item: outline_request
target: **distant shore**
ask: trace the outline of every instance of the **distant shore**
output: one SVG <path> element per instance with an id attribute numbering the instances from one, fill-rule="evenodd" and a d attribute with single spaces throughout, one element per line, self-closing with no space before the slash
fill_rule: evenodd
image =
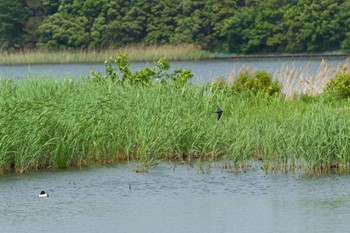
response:
<path id="1" fill-rule="evenodd" d="M 331 52 L 329 53 L 303 53 L 295 54 L 291 53 L 261 54 L 244 54 L 222 53 L 213 53 L 209 51 L 203 50 L 199 47 L 194 45 L 165 45 L 163 46 L 130 46 L 117 49 L 93 50 L 79 50 L 75 51 L 63 50 L 59 51 L 39 50 L 25 50 L 14 52 L 0 52 L 0 65 L 16 65 L 39 64 L 62 64 L 95 63 L 103 63 L 112 56 L 116 56 L 119 54 L 128 54 L 128 60 L 132 62 L 153 62 L 165 57 L 168 61 L 179 61 L 222 60 L 226 59 L 231 60 L 267 59 L 290 58 L 325 58 L 350 58 L 350 53 Z"/>
<path id="2" fill-rule="evenodd" d="M 153 46 L 136 46 L 130 46 L 114 49 L 92 50 L 78 50 L 74 51 L 66 50 L 55 51 L 45 50 L 23 50 L 15 52 L 5 52 L 7 51 L 0 52 L 0 65 L 11 65 L 34 64 L 57 64 L 90 63 L 103 63 L 111 57 L 115 57 L 121 54 L 128 54 L 128 60 L 134 62 L 140 62 L 155 61 L 165 57 L 168 61 L 199 60 L 210 59 L 212 53 L 201 49 L 197 46 L 193 45 L 175 45 Z"/>
<path id="3" fill-rule="evenodd" d="M 265 59 L 274 58 L 272 59 L 281 58 L 346 58 L 344 59 L 350 58 L 350 53 L 308 53 L 290 54 L 282 53 L 284 54 L 279 54 L 275 53 L 277 54 L 240 54 L 242 55 L 236 54 L 220 54 L 211 56 L 211 59 L 230 59 L 234 60 L 243 59 Z"/>

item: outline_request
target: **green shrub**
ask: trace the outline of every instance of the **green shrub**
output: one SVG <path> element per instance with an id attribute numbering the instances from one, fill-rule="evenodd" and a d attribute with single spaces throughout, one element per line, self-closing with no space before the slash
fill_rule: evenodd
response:
<path id="1" fill-rule="evenodd" d="M 181 68 L 174 70 L 174 72 L 173 73 L 169 75 L 170 80 L 175 83 L 178 84 L 184 84 L 188 82 L 193 76 L 191 70 L 187 69 L 182 69 Z"/>
<path id="2" fill-rule="evenodd" d="M 94 81 L 101 82 L 101 81 L 110 80 L 118 83 L 141 84 L 147 86 L 154 82 L 165 83 L 186 84 L 193 76 L 192 72 L 187 69 L 177 69 L 172 72 L 174 73 L 168 73 L 170 66 L 169 62 L 164 58 L 159 59 L 155 64 L 155 68 L 146 68 L 142 70 L 137 71 L 133 73 L 131 72 L 127 58 L 127 54 L 117 56 L 116 58 L 112 57 L 107 61 L 105 63 L 105 77 L 100 72 L 96 73 L 93 68 L 90 70 L 90 74 L 89 78 Z"/>
<path id="3" fill-rule="evenodd" d="M 345 69 L 343 69 L 335 75 L 325 87 L 324 90 L 326 93 L 333 94 L 342 98 L 349 98 L 350 96 L 350 72 L 349 72 Z"/>
<path id="4" fill-rule="evenodd" d="M 272 75 L 265 71 L 259 71 L 253 72 L 245 71 L 239 73 L 237 78 L 231 87 L 231 90 L 236 93 L 247 92 L 249 92 L 253 94 L 264 93 L 268 94 L 269 95 L 279 94 L 281 92 L 281 88 L 282 88 L 279 82 L 277 81 L 273 81 L 272 79 Z"/>

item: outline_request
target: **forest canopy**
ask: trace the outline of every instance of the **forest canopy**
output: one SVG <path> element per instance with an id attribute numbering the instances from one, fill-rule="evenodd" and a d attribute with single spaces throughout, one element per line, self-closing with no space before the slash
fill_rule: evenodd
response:
<path id="1" fill-rule="evenodd" d="M 95 49 L 114 48 L 132 44 L 152 45 L 157 44 L 196 44 L 207 50 L 238 53 L 307 52 L 350 51 L 350 0 L 193 0 L 41 0 L 0 0 L 0 50 L 5 51 L 23 49 L 47 49 L 51 50 L 70 49 Z"/>

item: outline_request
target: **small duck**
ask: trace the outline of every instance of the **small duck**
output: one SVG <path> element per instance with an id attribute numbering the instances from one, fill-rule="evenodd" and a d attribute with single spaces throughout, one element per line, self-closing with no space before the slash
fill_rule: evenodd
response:
<path id="1" fill-rule="evenodd" d="M 39 197 L 49 197 L 49 194 L 44 191 L 41 191 L 39 195 Z"/>

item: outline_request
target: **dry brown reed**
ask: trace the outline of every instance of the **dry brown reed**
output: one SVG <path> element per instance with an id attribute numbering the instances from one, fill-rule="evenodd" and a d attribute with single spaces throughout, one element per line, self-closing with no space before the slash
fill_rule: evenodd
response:
<path id="1" fill-rule="evenodd" d="M 349 69 L 350 65 L 350 58 L 347 58 L 343 64 L 336 66 L 331 65 L 333 64 L 328 64 L 324 58 L 321 62 L 316 73 L 314 74 L 310 72 L 310 62 L 304 68 L 298 68 L 293 64 L 289 66 L 282 66 L 280 70 L 276 71 L 274 74 L 274 79 L 279 81 L 282 85 L 282 93 L 289 97 L 304 94 L 311 95 L 313 96 L 322 93 L 324 88 L 329 81 L 342 69 Z"/>
<path id="2" fill-rule="evenodd" d="M 211 53 L 203 50 L 198 46 L 190 44 L 183 45 L 134 45 L 113 49 L 93 50 L 95 49 L 85 50 L 78 50 L 74 51 L 66 50 L 55 51 L 43 50 L 25 50 L 14 52 L 0 52 L 0 65 L 33 64 L 53 64 L 76 63 L 101 63 L 105 61 L 105 59 L 109 57 L 127 53 L 129 61 L 155 61 L 161 58 L 165 57 L 169 60 L 199 60 L 211 57 Z"/>

